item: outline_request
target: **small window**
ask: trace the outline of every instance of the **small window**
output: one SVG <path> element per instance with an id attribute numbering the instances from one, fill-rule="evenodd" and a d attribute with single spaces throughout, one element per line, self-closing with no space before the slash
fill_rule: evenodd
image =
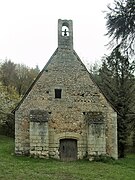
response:
<path id="1" fill-rule="evenodd" d="M 62 89 L 55 89 L 55 98 L 61 98 Z"/>

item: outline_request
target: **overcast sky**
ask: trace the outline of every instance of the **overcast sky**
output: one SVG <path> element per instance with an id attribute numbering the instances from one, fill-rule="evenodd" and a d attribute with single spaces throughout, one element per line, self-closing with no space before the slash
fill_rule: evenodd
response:
<path id="1" fill-rule="evenodd" d="M 86 66 L 98 60 L 100 60 L 103 55 L 107 53 L 107 47 L 105 46 L 109 41 L 105 35 L 103 34 L 107 33 L 105 25 L 106 24 L 105 15 L 102 11 L 107 10 L 107 5 L 113 2 L 113 0 L 48 0 L 0 0 L 0 62 L 6 58 L 11 60 L 16 63 L 21 63 L 26 65 L 30 67 L 35 67 L 37 64 L 41 70 L 49 59 L 57 47 L 57 29 L 58 19 L 69 19 L 73 20 L 74 46 L 75 50 Z"/>

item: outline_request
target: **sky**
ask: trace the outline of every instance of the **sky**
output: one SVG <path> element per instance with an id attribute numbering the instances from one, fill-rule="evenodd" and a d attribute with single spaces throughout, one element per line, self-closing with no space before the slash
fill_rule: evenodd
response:
<path id="1" fill-rule="evenodd" d="M 57 28 L 58 24 L 58 19 L 69 19 L 73 20 L 73 33 L 74 49 L 77 53 L 85 65 L 88 66 L 92 63 L 97 62 L 101 59 L 103 55 L 108 53 L 107 47 L 105 46 L 109 41 L 108 37 L 104 35 L 107 33 L 105 24 L 106 24 L 105 14 L 103 11 L 107 10 L 107 5 L 112 4 L 114 0 L 101 0 L 97 1 L 93 0 L 0 0 L 0 62 L 6 59 L 9 59 L 15 63 L 24 64 L 29 67 L 35 67 L 37 64 L 41 70 L 42 69 L 58 46 Z"/>

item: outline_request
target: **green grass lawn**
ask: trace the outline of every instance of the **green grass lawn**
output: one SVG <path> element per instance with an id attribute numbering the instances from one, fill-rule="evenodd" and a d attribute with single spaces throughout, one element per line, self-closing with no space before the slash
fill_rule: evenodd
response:
<path id="1" fill-rule="evenodd" d="M 18 157 L 14 155 L 14 141 L 13 139 L 2 136 L 0 136 L 0 180 L 135 180 L 135 155 L 130 155 L 126 158 L 115 161 L 110 161 L 106 163 L 98 162 L 91 162 L 83 160 L 78 161 L 74 162 L 62 162 L 50 159 L 49 160 L 41 159 L 36 159 L 28 157 Z"/>

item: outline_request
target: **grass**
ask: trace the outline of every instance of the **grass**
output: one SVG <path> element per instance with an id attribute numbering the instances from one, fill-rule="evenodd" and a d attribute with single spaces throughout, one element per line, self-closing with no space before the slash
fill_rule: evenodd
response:
<path id="1" fill-rule="evenodd" d="M 91 162 L 83 160 L 78 161 L 74 162 L 61 162 L 56 160 L 48 159 L 49 160 L 41 159 L 36 159 L 28 157 L 18 157 L 14 155 L 14 140 L 10 138 L 8 138 L 4 136 L 0 136 L 0 180 L 135 180 L 135 153 L 134 155 L 130 155 L 124 159 L 122 159 L 115 161 L 110 161 L 106 163 L 100 162 Z"/>

